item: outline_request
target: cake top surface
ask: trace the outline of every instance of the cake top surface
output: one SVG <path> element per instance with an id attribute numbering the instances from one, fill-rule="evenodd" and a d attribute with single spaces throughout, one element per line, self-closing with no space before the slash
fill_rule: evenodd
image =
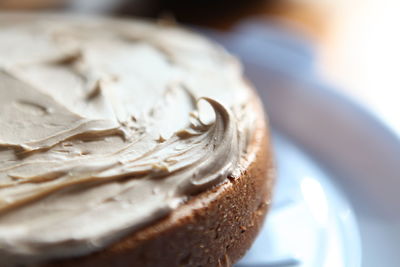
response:
<path id="1" fill-rule="evenodd" d="M 176 27 L 141 21 L 120 21 L 108 19 L 55 16 L 15 15 L 1 14 L 0 20 L 0 260 L 38 259 L 85 254 L 100 249 L 128 233 L 166 215 L 186 201 L 190 196 L 206 190 L 224 181 L 228 175 L 240 175 L 241 163 L 246 156 L 246 148 L 255 118 L 251 105 L 251 92 L 243 80 L 241 67 L 236 60 L 219 47 L 199 36 Z"/>

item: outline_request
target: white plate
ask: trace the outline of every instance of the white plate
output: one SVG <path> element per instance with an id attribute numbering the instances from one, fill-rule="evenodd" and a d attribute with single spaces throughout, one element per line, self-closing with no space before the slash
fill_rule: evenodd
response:
<path id="1" fill-rule="evenodd" d="M 399 136 L 389 130 L 387 126 L 370 112 L 321 81 L 315 70 L 312 47 L 304 38 L 272 22 L 249 21 L 241 25 L 233 33 L 225 34 L 207 32 L 208 35 L 220 42 L 229 50 L 240 57 L 244 63 L 247 76 L 256 86 L 270 116 L 271 124 L 276 132 L 274 140 L 279 170 L 279 180 L 272 210 L 266 224 L 255 245 L 237 266 L 308 266 L 312 267 L 333 266 L 395 267 L 400 265 L 400 145 Z"/>
<path id="2" fill-rule="evenodd" d="M 274 133 L 274 145 L 276 152 L 279 179 L 276 188 L 273 205 L 265 226 L 252 248 L 237 266 L 246 267 L 261 266 L 265 267 L 292 266 L 329 266 L 333 267 L 360 266 L 360 241 L 357 226 L 351 208 L 341 193 L 332 183 L 328 174 L 318 167 L 313 160 L 287 139 L 280 135 Z"/>

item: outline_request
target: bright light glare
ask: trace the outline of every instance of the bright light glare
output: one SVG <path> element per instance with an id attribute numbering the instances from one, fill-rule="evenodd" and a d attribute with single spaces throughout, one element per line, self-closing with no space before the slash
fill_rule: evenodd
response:
<path id="1" fill-rule="evenodd" d="M 301 180 L 301 190 L 306 203 L 312 215 L 315 219 L 322 227 L 326 227 L 328 220 L 328 216 L 329 216 L 327 200 L 323 189 L 321 185 L 315 180 L 311 178 L 307 177 Z"/>

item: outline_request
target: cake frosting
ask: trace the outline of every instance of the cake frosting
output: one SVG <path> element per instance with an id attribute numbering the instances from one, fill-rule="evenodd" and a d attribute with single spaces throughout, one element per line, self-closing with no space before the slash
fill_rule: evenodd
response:
<path id="1" fill-rule="evenodd" d="M 147 22 L 89 18 L 73 18 L 60 16 L 8 15 L 2 14 L 0 21 L 0 262 L 13 263 L 82 255 L 101 249 L 130 232 L 169 214 L 192 196 L 223 182 L 230 176 L 239 176 L 247 155 L 246 149 L 256 115 L 250 104 L 252 94 L 242 77 L 241 65 L 220 47 L 193 33 L 171 26 Z"/>

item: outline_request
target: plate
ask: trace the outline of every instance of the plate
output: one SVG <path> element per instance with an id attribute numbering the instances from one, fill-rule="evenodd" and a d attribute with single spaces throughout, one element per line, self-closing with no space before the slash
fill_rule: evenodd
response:
<path id="1" fill-rule="evenodd" d="M 318 166 L 309 156 L 287 138 L 275 132 L 273 136 L 279 178 L 276 186 L 272 209 L 267 218 L 266 224 L 252 248 L 236 267 L 256 267 L 260 266 L 267 267 L 290 266 L 330 266 L 334 267 L 351 266 L 360 266 L 361 252 L 358 230 L 352 210 L 342 193 L 337 189 L 331 181 L 332 177 Z"/>
<path id="2" fill-rule="evenodd" d="M 279 177 L 272 208 L 262 232 L 249 252 L 237 265 L 242 267 L 297 266 L 317 267 L 326 266 L 367 267 L 400 265 L 400 137 L 388 125 L 372 112 L 328 84 L 319 76 L 312 42 L 297 32 L 287 23 L 254 19 L 241 24 L 231 32 L 225 34 L 202 29 L 203 33 L 219 42 L 242 60 L 247 76 L 256 87 L 268 113 L 273 130 Z"/>

